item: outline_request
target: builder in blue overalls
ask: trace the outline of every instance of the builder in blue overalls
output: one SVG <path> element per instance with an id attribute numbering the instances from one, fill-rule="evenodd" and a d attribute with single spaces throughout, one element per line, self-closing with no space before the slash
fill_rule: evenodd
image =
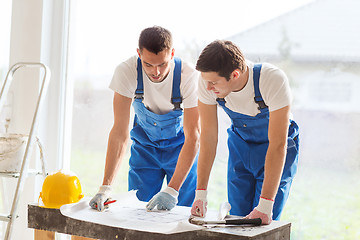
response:
<path id="1" fill-rule="evenodd" d="M 132 102 L 135 115 L 130 137 L 132 141 L 129 165 L 128 186 L 129 190 L 137 190 L 136 194 L 139 200 L 148 201 L 147 210 L 157 209 L 170 210 L 176 205 L 191 206 L 194 198 L 196 186 L 196 166 L 200 132 L 199 127 L 199 116 L 197 108 L 197 82 L 199 75 L 197 71 L 184 62 L 174 56 L 171 33 L 162 27 L 154 26 L 143 30 L 140 35 L 139 42 L 138 55 L 133 57 L 122 63 L 116 69 L 110 87 L 115 92 L 113 101 L 114 119 L 114 124 L 109 137 L 103 183 L 99 191 L 89 203 L 91 207 L 100 211 L 105 209 L 104 203 L 110 198 L 112 185 L 121 162 L 126 155 L 126 148 L 129 138 L 130 107 Z M 167 186 L 161 190 L 165 177 Z"/>
<path id="2" fill-rule="evenodd" d="M 201 131 L 198 167 L 198 177 L 196 195 L 191 211 L 192 215 L 201 216 L 206 215 L 207 197 L 207 188 L 209 176 L 216 153 L 217 140 L 218 136 L 217 105 L 221 106 L 233 122 L 228 130 L 228 146 L 229 150 L 228 171 L 228 200 L 232 207 L 230 213 L 248 218 L 261 218 L 263 224 L 268 224 L 273 220 L 278 220 L 289 194 L 291 184 L 297 169 L 299 140 L 298 135 L 298 126 L 293 120 L 290 112 L 291 92 L 286 75 L 279 69 L 269 63 L 257 64 L 245 60 L 239 48 L 231 42 L 218 40 L 211 43 L 203 50 L 197 62 L 196 69 L 201 72 L 198 91 L 201 128 L 207 131 Z"/>

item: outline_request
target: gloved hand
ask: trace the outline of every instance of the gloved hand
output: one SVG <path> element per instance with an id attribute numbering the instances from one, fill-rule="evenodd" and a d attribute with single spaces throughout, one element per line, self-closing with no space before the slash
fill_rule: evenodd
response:
<path id="1" fill-rule="evenodd" d="M 196 190 L 195 195 L 194 203 L 193 203 L 191 211 L 191 215 L 200 217 L 204 217 L 206 216 L 207 208 L 207 190 Z"/>
<path id="2" fill-rule="evenodd" d="M 274 201 L 275 200 L 267 199 L 260 197 L 259 203 L 257 207 L 254 208 L 252 212 L 245 217 L 247 219 L 261 218 L 262 222 L 262 224 L 266 225 L 271 223 L 272 221 L 272 213 Z"/>
<path id="3" fill-rule="evenodd" d="M 99 190 L 97 194 L 90 200 L 89 204 L 91 208 L 96 209 L 101 212 L 102 211 L 104 211 L 109 206 L 104 206 L 104 204 L 110 197 L 111 189 L 112 189 L 110 185 L 102 185 Z"/>
<path id="4" fill-rule="evenodd" d="M 149 211 L 153 210 L 156 207 L 156 205 L 158 210 L 170 210 L 173 208 L 174 208 L 178 201 L 177 198 L 179 194 L 176 190 L 170 187 L 166 187 L 164 190 L 158 193 L 150 200 L 146 206 L 146 209 Z"/>

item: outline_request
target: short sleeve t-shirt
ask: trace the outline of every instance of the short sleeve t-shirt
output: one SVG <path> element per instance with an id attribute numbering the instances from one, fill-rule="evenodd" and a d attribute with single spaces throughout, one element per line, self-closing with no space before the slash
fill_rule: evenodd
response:
<path id="1" fill-rule="evenodd" d="M 171 102 L 173 78 L 174 69 L 175 65 L 174 61 L 171 61 L 171 66 L 170 71 L 166 78 L 161 83 L 155 83 L 151 81 L 143 70 L 144 101 L 143 102 L 148 109 L 157 114 L 165 114 L 172 110 L 174 106 Z M 116 67 L 112 80 L 110 84 L 110 88 L 121 95 L 130 98 L 134 98 L 137 85 L 137 56 L 133 56 Z M 183 61 L 182 62 L 180 92 L 183 98 L 182 105 L 183 108 L 192 108 L 197 106 L 197 92 L 199 73 L 189 64 Z"/>

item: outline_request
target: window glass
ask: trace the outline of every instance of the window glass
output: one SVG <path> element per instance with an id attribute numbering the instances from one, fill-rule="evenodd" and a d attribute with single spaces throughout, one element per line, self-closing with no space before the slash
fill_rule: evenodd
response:
<path id="1" fill-rule="evenodd" d="M 359 127 L 360 109 L 358 103 L 360 86 L 360 53 L 358 45 L 349 50 L 347 41 L 351 38 L 341 38 L 339 34 L 314 20 L 313 24 L 301 27 L 303 12 L 312 15 L 323 1 L 295 1 L 226 1 L 222 4 L 205 1 L 192 1 L 186 0 L 169 5 L 169 1 L 129 1 L 125 3 L 116 0 L 96 1 L 72 1 L 69 62 L 69 79 L 73 82 L 74 90 L 72 134 L 71 169 L 79 175 L 85 195 L 94 196 L 102 182 L 108 135 L 113 123 L 112 106 L 113 93 L 108 87 L 115 68 L 119 63 L 136 54 L 137 42 L 141 30 L 150 26 L 159 25 L 169 29 L 173 34 L 176 54 L 194 65 L 201 50 L 214 39 L 228 39 L 234 41 L 242 50 L 248 59 L 255 62 L 264 61 L 269 62 L 283 69 L 289 79 L 294 99 L 292 113 L 300 128 L 300 153 L 298 169 L 289 198 L 282 216 L 282 220 L 292 222 L 291 239 L 355 239 L 360 237 L 359 226 L 360 205 L 357 201 L 360 197 L 359 158 Z M 227 200 L 226 180 L 227 170 L 227 128 L 230 124 L 230 120 L 223 111 L 219 109 L 219 145 L 209 184 L 209 208 L 217 210 L 220 203 Z M 128 157 L 123 161 L 114 185 L 114 192 L 118 193 L 127 191 Z M 319 32 L 331 39 L 338 37 L 336 46 L 327 45 L 325 40 L 320 44 L 307 41 L 307 37 Z M 333 9 L 327 9 L 329 15 L 322 15 L 319 11 L 316 19 L 331 19 L 335 13 L 340 14 L 337 20 L 341 19 L 349 10 L 337 11 L 333 1 L 329 1 Z M 342 24 L 336 21 L 332 27 Z M 323 48 L 314 49 L 315 45 Z"/>

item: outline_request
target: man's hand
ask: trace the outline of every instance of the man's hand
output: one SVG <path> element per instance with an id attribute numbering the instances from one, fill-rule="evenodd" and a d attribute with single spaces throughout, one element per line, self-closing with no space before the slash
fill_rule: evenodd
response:
<path id="1" fill-rule="evenodd" d="M 271 223 L 272 221 L 272 213 L 274 201 L 275 200 L 267 199 L 260 197 L 259 203 L 257 207 L 253 209 L 253 211 L 244 218 L 248 219 L 261 218 L 262 222 L 262 224 L 267 225 Z"/>
<path id="2" fill-rule="evenodd" d="M 179 194 L 176 190 L 170 187 L 166 187 L 164 190 L 156 194 L 149 202 L 146 206 L 146 209 L 149 211 L 153 210 L 156 207 L 156 205 L 158 210 L 170 210 L 174 208 L 178 201 L 177 198 Z"/>
<path id="3" fill-rule="evenodd" d="M 200 217 L 204 217 L 206 216 L 207 208 L 207 190 L 196 190 L 194 202 L 192 206 L 191 213 L 191 215 Z"/>
<path id="4" fill-rule="evenodd" d="M 90 207 L 97 210 L 101 212 L 105 210 L 105 209 L 109 207 L 104 205 L 104 204 L 110 197 L 111 190 L 111 186 L 109 185 L 102 185 L 99 190 L 97 194 L 91 199 L 89 203 Z"/>

